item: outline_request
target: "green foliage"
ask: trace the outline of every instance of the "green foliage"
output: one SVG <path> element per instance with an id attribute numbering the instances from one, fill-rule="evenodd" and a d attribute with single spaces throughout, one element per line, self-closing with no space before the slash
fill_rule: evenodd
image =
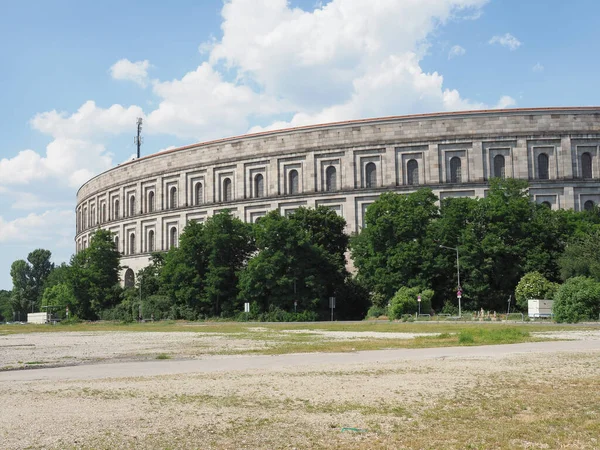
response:
<path id="1" fill-rule="evenodd" d="M 574 277 L 581 276 L 591 277 L 600 282 L 600 226 L 596 225 L 589 228 L 589 232 L 576 235 L 569 243 L 559 261 L 561 276 L 564 280 Z"/>
<path id="2" fill-rule="evenodd" d="M 156 320 L 172 319 L 175 315 L 172 310 L 172 305 L 168 297 L 163 295 L 152 295 L 143 299 L 143 305 L 144 317 L 148 319 L 153 317 L 155 321 Z"/>
<path id="3" fill-rule="evenodd" d="M 345 267 L 341 264 L 341 247 L 338 249 L 340 253 L 332 254 L 327 251 L 325 243 L 315 237 L 326 232 L 314 233 L 315 226 L 304 228 L 307 222 L 305 218 L 313 213 L 302 211 L 302 219 L 284 218 L 277 211 L 273 211 L 261 219 L 254 227 L 254 235 L 259 252 L 248 263 L 247 267 L 241 272 L 239 284 L 240 292 L 238 296 L 241 302 L 248 301 L 256 304 L 261 312 L 269 312 L 273 306 L 285 311 L 294 311 L 294 301 L 297 301 L 297 311 L 327 311 L 327 297 L 332 296 L 341 297 L 337 294 L 342 292 L 346 275 Z M 330 214 L 320 209 L 316 214 Z M 339 227 L 338 232 L 342 233 L 343 227 Z"/>
<path id="4" fill-rule="evenodd" d="M 437 198 L 427 188 L 408 195 L 389 193 L 383 195 L 367 209 L 366 228 L 351 241 L 352 254 L 358 271 L 357 278 L 372 292 L 389 298 L 401 287 L 429 286 L 436 292 L 431 304 L 436 311 L 449 301 L 455 302 L 458 284 L 456 252 L 453 248 L 458 248 L 462 291 L 462 304 L 465 309 L 502 310 L 522 276 L 528 272 L 537 271 L 552 283 L 559 279 L 559 259 L 571 235 L 586 236 L 596 225 L 597 218 L 589 214 L 555 211 L 531 201 L 527 184 L 524 180 L 492 179 L 489 190 L 484 198 L 443 198 L 439 210 L 436 205 Z"/>
<path id="5" fill-rule="evenodd" d="M 9 321 L 13 321 L 12 312 L 13 312 L 11 304 L 11 291 L 0 290 L 0 322 Z"/>
<path id="6" fill-rule="evenodd" d="M 119 263 L 120 255 L 115 246 L 112 233 L 107 230 L 98 230 L 92 235 L 90 246 L 72 257 L 71 262 L 71 268 L 68 272 L 68 281 L 72 288 L 73 293 L 76 300 L 73 313 L 86 320 L 95 320 L 103 310 L 111 309 L 119 303 L 121 293 L 121 289 L 118 284 L 120 267 Z"/>
<path id="7" fill-rule="evenodd" d="M 70 311 L 75 311 L 77 301 L 74 295 L 71 285 L 67 283 L 60 283 L 45 289 L 42 298 L 42 306 L 54 306 L 54 308 L 47 308 L 60 319 L 66 317 L 66 308 L 68 307 Z"/>
<path id="8" fill-rule="evenodd" d="M 433 244 L 427 237 L 427 230 L 431 222 L 437 218 L 439 213 L 436 203 L 437 199 L 430 189 L 422 189 L 407 195 L 400 195 L 393 193 L 384 193 L 368 208 L 365 218 L 365 227 L 360 234 L 352 239 L 351 250 L 354 263 L 359 271 L 358 276 L 368 289 L 391 298 L 400 286 L 411 286 L 429 284 L 429 274 L 422 270 L 423 265 L 432 258 Z"/>
<path id="9" fill-rule="evenodd" d="M 562 322 L 575 323 L 584 320 L 598 320 L 600 312 L 600 283 L 591 278 L 585 277 L 576 277 L 568 280 L 559 288 L 554 298 L 553 312 L 556 322 Z"/>
<path id="10" fill-rule="evenodd" d="M 522 277 L 516 287 L 515 292 L 517 307 L 522 311 L 526 311 L 528 307 L 528 300 L 533 299 L 552 299 L 558 288 L 558 284 L 551 282 L 538 272 L 529 272 Z"/>
<path id="11" fill-rule="evenodd" d="M 408 288 L 410 287 L 402 286 L 396 293 L 392 299 L 389 309 L 389 313 L 390 319 L 398 319 L 407 314 L 414 314 L 418 312 L 418 302 L 417 297 L 421 295 L 421 312 L 424 314 L 429 314 L 431 309 L 431 299 L 433 298 L 434 292 L 430 289 L 422 289 L 418 287 Z"/>
<path id="12" fill-rule="evenodd" d="M 255 249 L 250 226 L 232 216 L 228 211 L 211 216 L 204 224 L 191 222 L 185 228 L 181 236 L 179 247 L 171 249 L 162 262 L 144 274 L 151 279 L 156 279 L 161 287 L 157 292 L 170 298 L 173 305 L 169 313 L 174 318 L 183 318 L 191 320 L 201 317 L 222 316 L 230 316 L 241 307 L 238 298 L 238 275 Z"/>
<path id="13" fill-rule="evenodd" d="M 309 322 L 318 320 L 318 314 L 313 311 L 301 311 L 296 313 L 285 311 L 275 305 L 271 305 L 268 311 L 259 312 L 260 310 L 255 302 L 249 313 L 240 312 L 236 315 L 235 320 L 240 321 L 276 322 Z"/>
<path id="14" fill-rule="evenodd" d="M 378 318 L 382 316 L 387 316 L 388 312 L 387 313 L 387 308 L 383 308 L 379 306 L 373 305 L 368 309 L 366 317 L 369 318 Z"/>

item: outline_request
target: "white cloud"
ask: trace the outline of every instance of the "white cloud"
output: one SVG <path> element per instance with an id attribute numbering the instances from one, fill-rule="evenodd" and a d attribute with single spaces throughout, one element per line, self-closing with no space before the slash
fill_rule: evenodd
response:
<path id="1" fill-rule="evenodd" d="M 32 214 L 9 221 L 0 216 L 0 242 L 54 242 L 68 240 L 72 243 L 73 226 L 75 219 L 75 213 L 70 210 L 50 210 L 40 214 Z"/>
<path id="2" fill-rule="evenodd" d="M 90 100 L 86 102 L 74 113 L 70 115 L 64 112 L 51 111 L 37 114 L 31 121 L 32 127 L 45 134 L 50 135 L 55 138 L 72 138 L 91 137 L 105 135 L 116 135 L 132 129 L 138 117 L 144 117 L 142 109 L 138 106 L 131 106 L 126 108 L 118 104 L 105 108 L 98 107 L 95 102 Z"/>
<path id="3" fill-rule="evenodd" d="M 416 2 L 381 1 L 369 2 L 346 0 L 334 0 L 310 12 L 290 8 L 285 0 L 234 0 L 225 4 L 223 11 L 223 39 L 211 43 L 210 60 L 213 64 L 222 61 L 229 67 L 236 68 L 241 76 L 256 81 L 269 94 L 282 97 L 294 103 L 297 107 L 309 113 L 333 104 L 346 102 L 352 97 L 354 81 L 379 65 L 390 56 L 414 52 L 421 57 L 425 48 L 424 41 L 436 27 L 459 14 L 471 14 L 485 4 L 487 0 L 432 0 Z"/>
<path id="4" fill-rule="evenodd" d="M 112 78 L 118 80 L 127 80 L 132 81 L 142 87 L 146 87 L 149 81 L 148 76 L 148 69 L 150 68 L 150 64 L 148 60 L 133 62 L 125 58 L 116 62 L 110 69 Z"/>
<path id="5" fill-rule="evenodd" d="M 500 36 L 500 35 L 493 36 L 488 43 L 491 44 L 500 44 L 500 45 L 508 48 L 513 51 L 520 47 L 522 44 L 517 38 L 509 33 L 504 34 Z"/>
<path id="6" fill-rule="evenodd" d="M 454 45 L 450 50 L 448 54 L 448 58 L 449 60 L 454 58 L 457 57 L 463 56 L 466 52 L 466 51 L 462 46 L 458 45 Z"/>
<path id="7" fill-rule="evenodd" d="M 544 67 L 541 63 L 537 62 L 532 68 L 532 71 L 536 72 L 540 72 L 544 71 Z"/>
<path id="8" fill-rule="evenodd" d="M 494 108 L 497 109 L 504 109 L 512 107 L 516 105 L 516 100 L 513 98 L 509 96 L 502 96 L 501 98 Z"/>
<path id="9" fill-rule="evenodd" d="M 277 100 L 273 97 L 260 93 L 245 85 L 225 81 L 220 73 L 207 63 L 203 63 L 195 70 L 184 75 L 183 79 L 156 83 L 153 87 L 154 93 L 162 99 L 157 109 L 151 112 L 147 117 L 148 132 L 172 134 L 180 137 L 206 140 L 240 133 L 248 129 L 250 117 L 278 114 L 285 111 L 284 102 Z"/>

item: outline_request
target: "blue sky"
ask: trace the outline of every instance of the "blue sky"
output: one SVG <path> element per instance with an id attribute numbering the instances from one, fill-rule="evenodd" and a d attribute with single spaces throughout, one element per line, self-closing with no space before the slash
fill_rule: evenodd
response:
<path id="1" fill-rule="evenodd" d="M 190 1 L 121 1 L 85 2 L 69 0 L 21 2 L 6 0 L 0 4 L 0 100 L 0 288 L 11 289 L 10 264 L 38 247 L 51 249 L 56 263 L 68 260 L 73 251 L 75 194 L 79 185 L 92 176 L 134 155 L 135 117 L 145 118 L 143 154 L 149 154 L 172 146 L 278 127 L 377 116 L 479 108 L 600 105 L 599 3 L 591 0 L 558 1 L 480 0 L 335 0 L 330 2 L 270 0 Z"/>

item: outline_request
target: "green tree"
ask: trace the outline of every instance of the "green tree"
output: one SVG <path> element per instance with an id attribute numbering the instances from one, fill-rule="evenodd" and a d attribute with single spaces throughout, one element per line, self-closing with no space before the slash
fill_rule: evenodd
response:
<path id="1" fill-rule="evenodd" d="M 0 290 L 0 322 L 5 321 L 13 321 L 13 312 L 11 300 L 11 291 L 4 290 Z"/>
<path id="2" fill-rule="evenodd" d="M 597 320 L 600 313 L 600 283 L 591 278 L 585 277 L 574 277 L 566 281 L 558 290 L 556 294 L 553 309 L 554 318 L 558 322 L 566 322 L 573 323 L 585 320 Z"/>
<path id="3" fill-rule="evenodd" d="M 292 312 L 296 300 L 298 312 L 325 310 L 328 296 L 336 294 L 328 276 L 338 268 L 332 261 L 332 257 L 320 246 L 312 243 L 310 233 L 301 227 L 297 220 L 290 220 L 280 215 L 278 211 L 273 211 L 258 221 L 254 228 L 256 243 L 259 253 L 250 260 L 240 276 L 240 300 L 254 303 L 260 312 L 267 312 L 273 307 Z"/>
<path id="4" fill-rule="evenodd" d="M 203 234 L 207 262 L 203 303 L 212 305 L 213 309 L 212 314 L 216 316 L 224 315 L 229 316 L 233 315 L 236 310 L 240 310 L 241 306 L 238 300 L 238 273 L 246 264 L 252 252 L 256 250 L 249 225 L 234 217 L 227 211 L 213 216 L 206 221 Z"/>
<path id="5" fill-rule="evenodd" d="M 31 269 L 30 265 L 24 260 L 17 260 L 12 263 L 10 273 L 13 285 L 11 300 L 11 307 L 17 314 L 21 321 L 25 321 L 27 317 L 27 313 L 32 311 L 35 306 L 35 295 L 32 288 L 30 273 Z"/>
<path id="6" fill-rule="evenodd" d="M 54 264 L 50 261 L 51 257 L 51 253 L 49 250 L 41 249 L 37 249 L 29 253 L 27 260 L 30 266 L 29 274 L 32 294 L 34 296 L 37 307 L 40 305 L 41 299 L 46 281 L 54 268 Z"/>
<path id="7" fill-rule="evenodd" d="M 113 241 L 113 235 L 110 231 L 100 229 L 92 235 L 89 247 L 74 255 L 71 260 L 71 268 L 68 272 L 68 281 L 72 288 L 73 294 L 76 300 L 74 314 L 83 319 L 97 319 L 102 311 L 113 307 L 119 303 L 121 294 L 121 289 L 119 285 L 120 255 Z"/>
<path id="8" fill-rule="evenodd" d="M 528 308 L 528 300 L 533 299 L 552 299 L 558 288 L 558 284 L 547 280 L 543 275 L 538 272 L 529 272 L 524 275 L 516 286 L 515 293 L 517 306 L 522 311 L 526 311 Z"/>
<path id="9" fill-rule="evenodd" d="M 422 289 L 418 287 L 410 287 L 402 286 L 396 293 L 390 302 L 389 315 L 391 319 L 399 319 L 405 314 L 414 314 L 418 312 L 418 296 L 421 295 L 421 314 L 429 314 L 431 309 L 431 303 L 434 293 L 431 289 Z"/>
<path id="10" fill-rule="evenodd" d="M 160 272 L 160 293 L 167 296 L 172 303 L 172 317 L 177 318 L 182 318 L 190 320 L 196 319 L 199 313 L 209 317 L 212 313 L 211 303 L 206 303 L 206 299 L 203 295 L 205 287 L 205 279 L 207 268 L 207 255 L 206 242 L 204 238 L 204 224 L 192 220 L 186 226 L 181 234 L 178 247 L 171 248 L 164 258 L 164 264 Z"/>
<path id="11" fill-rule="evenodd" d="M 572 277 L 581 276 L 592 277 L 600 282 L 600 226 L 595 226 L 586 233 L 580 233 L 567 245 L 564 252 L 560 257 L 558 262 L 562 279 L 566 280 Z"/>
<path id="12" fill-rule="evenodd" d="M 351 250 L 354 263 L 358 270 L 358 276 L 368 289 L 383 295 L 390 299 L 401 286 L 413 287 L 430 284 L 431 272 L 422 268 L 433 259 L 435 244 L 428 235 L 429 225 L 440 215 L 436 204 L 437 198 L 430 189 L 421 189 L 416 192 L 405 195 L 390 193 L 382 194 L 379 199 L 369 206 L 365 218 L 366 226 L 359 235 L 354 237 L 351 242 Z"/>
<path id="13" fill-rule="evenodd" d="M 58 318 L 62 318 L 66 317 L 66 308 L 68 307 L 69 311 L 72 312 L 76 311 L 77 300 L 74 295 L 72 287 L 69 283 L 59 283 L 45 289 L 42 298 L 42 306 L 51 307 L 48 311 L 54 313 Z"/>

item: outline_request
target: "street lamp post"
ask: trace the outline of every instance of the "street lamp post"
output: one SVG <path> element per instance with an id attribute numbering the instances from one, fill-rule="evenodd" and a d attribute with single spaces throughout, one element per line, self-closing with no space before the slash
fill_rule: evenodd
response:
<path id="1" fill-rule="evenodd" d="M 439 247 L 456 251 L 456 256 L 457 274 L 458 290 L 457 295 L 458 299 L 459 317 L 461 317 L 461 304 L 462 290 L 460 280 L 459 256 L 459 251 L 458 247 L 448 247 L 440 244 Z"/>

